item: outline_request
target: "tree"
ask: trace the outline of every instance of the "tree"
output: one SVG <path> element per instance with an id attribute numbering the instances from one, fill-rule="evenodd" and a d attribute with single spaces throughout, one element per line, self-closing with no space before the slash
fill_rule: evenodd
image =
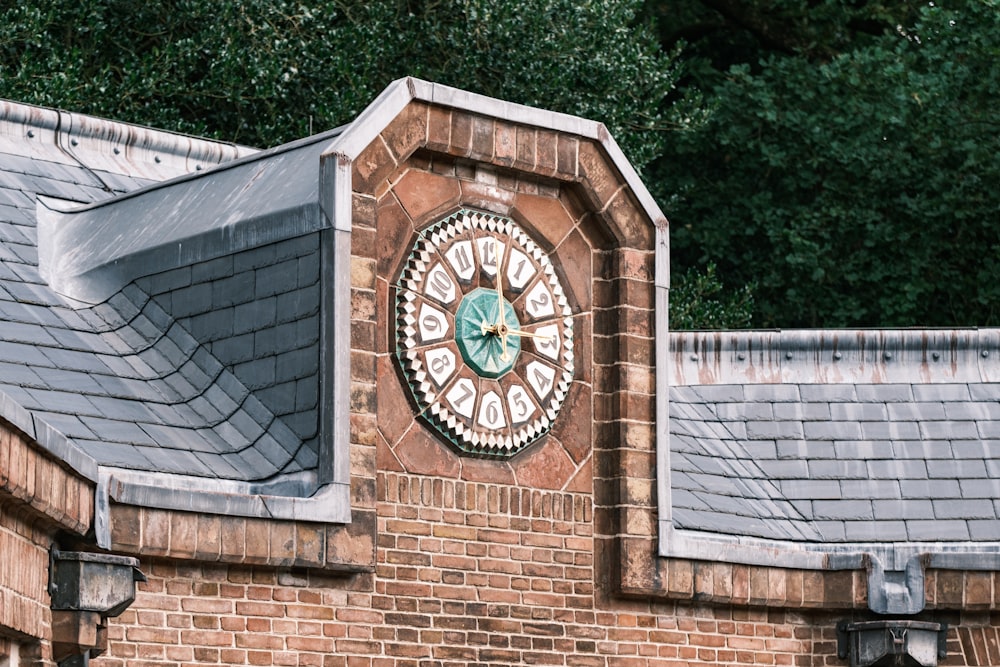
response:
<path id="1" fill-rule="evenodd" d="M 832 0 L 810 3 L 809 22 L 778 10 L 790 4 L 776 1 L 745 3 L 756 8 L 770 6 L 775 12 L 741 19 L 769 40 L 765 46 L 750 37 L 720 46 L 700 42 L 702 62 L 690 69 L 712 106 L 711 118 L 702 128 L 673 136 L 664 156 L 652 172 L 672 223 L 673 262 L 677 274 L 712 262 L 731 286 L 756 282 L 754 324 L 768 326 L 913 326 L 997 325 L 1000 321 L 1000 189 L 992 186 L 1000 177 L 1000 71 L 994 66 L 1000 51 L 1000 11 L 995 0 L 967 0 L 942 6 L 904 7 L 895 15 L 914 22 L 892 24 L 893 13 L 874 11 L 881 4 Z M 844 28 L 822 42 L 816 36 L 824 25 Z M 745 4 L 713 1 L 702 4 L 736 10 Z M 758 62 L 739 62 L 739 56 L 758 55 Z M 861 22 L 859 11 L 868 11 L 869 21 Z"/>
<path id="2" fill-rule="evenodd" d="M 485 0 L 170 0 L 144 3 L 131 0 L 29 0 L 0 8 L 0 93 L 6 97 L 257 146 L 269 146 L 350 121 L 393 79 L 411 75 L 502 98 L 601 120 L 609 126 L 635 164 L 643 166 L 662 151 L 664 133 L 651 129 L 684 121 L 673 116 L 666 100 L 677 76 L 677 56 L 662 52 L 651 26 L 638 20 L 642 0 L 524 0 L 514 3 Z"/>

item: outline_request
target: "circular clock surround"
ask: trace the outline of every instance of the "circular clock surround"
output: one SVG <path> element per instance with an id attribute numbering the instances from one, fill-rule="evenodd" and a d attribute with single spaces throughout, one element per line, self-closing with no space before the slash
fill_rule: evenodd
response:
<path id="1" fill-rule="evenodd" d="M 547 433 L 560 411 L 573 378 L 573 317 L 562 285 L 546 252 L 511 218 L 464 208 L 431 224 L 418 234 L 396 285 L 396 357 L 422 418 L 449 443 L 469 455 L 511 457 Z"/>

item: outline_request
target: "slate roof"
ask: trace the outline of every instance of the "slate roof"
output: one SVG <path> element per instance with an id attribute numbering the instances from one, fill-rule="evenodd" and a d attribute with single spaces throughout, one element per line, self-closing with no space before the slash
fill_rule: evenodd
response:
<path id="1" fill-rule="evenodd" d="M 996 331 L 971 329 L 954 331 L 786 332 L 729 332 L 724 340 L 712 334 L 674 333 L 671 338 L 676 385 L 670 388 L 670 474 L 672 521 L 677 528 L 720 534 L 817 544 L 1000 541 L 1000 386 L 995 379 Z"/>
<path id="2" fill-rule="evenodd" d="M 319 269 L 316 245 L 296 238 L 132 282 L 101 303 L 88 305 L 57 294 L 39 272 L 36 202 L 39 195 L 82 203 L 97 202 L 247 155 L 255 151 L 62 112 L 0 102 L 0 409 L 1 415 L 92 478 L 97 466 L 235 480 L 263 480 L 316 467 L 315 425 L 303 427 L 296 416 L 316 419 L 317 335 L 297 335 L 278 343 L 288 326 L 297 333 L 317 322 Z"/>

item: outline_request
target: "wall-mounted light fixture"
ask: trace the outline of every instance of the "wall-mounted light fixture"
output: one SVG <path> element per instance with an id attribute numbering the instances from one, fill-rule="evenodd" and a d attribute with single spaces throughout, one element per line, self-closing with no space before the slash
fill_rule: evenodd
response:
<path id="1" fill-rule="evenodd" d="M 838 641 L 838 654 L 841 659 L 849 658 L 851 667 L 936 667 L 939 659 L 947 656 L 946 636 L 947 624 L 900 619 L 857 622 L 842 621 L 837 625 Z"/>

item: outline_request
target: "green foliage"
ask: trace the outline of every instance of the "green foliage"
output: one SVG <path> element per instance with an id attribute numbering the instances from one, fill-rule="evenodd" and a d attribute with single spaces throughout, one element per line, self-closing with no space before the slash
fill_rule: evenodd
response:
<path id="1" fill-rule="evenodd" d="M 604 121 L 639 169 L 671 218 L 674 325 L 688 327 L 745 326 L 748 307 L 757 326 L 1000 325 L 1000 88 L 1000 10 L 997 0 L 948 0 L 945 4 L 848 0 L 607 0 L 250 0 L 24 0 L 0 4 L 0 96 L 257 146 L 274 145 L 350 121 L 393 79 L 412 75 L 489 95 Z M 683 74 L 678 49 L 685 44 Z"/>
<path id="2" fill-rule="evenodd" d="M 660 153 L 664 139 L 661 128 L 675 122 L 665 101 L 676 77 L 676 58 L 661 52 L 650 26 L 636 22 L 640 0 L 525 0 L 515 3 L 486 0 L 225 0 L 167 0 L 159 3 L 130 0 L 30 0 L 0 9 L 0 96 L 259 146 L 277 144 L 347 122 L 360 112 L 390 81 L 409 74 L 493 96 L 605 121 L 632 160 L 641 166 Z"/>
<path id="3" fill-rule="evenodd" d="M 733 66 L 706 95 L 713 102 L 713 118 L 698 130 L 676 136 L 655 173 L 671 221 L 675 269 L 715 262 L 730 284 L 755 283 L 755 324 L 767 326 L 943 326 L 1000 324 L 1000 131 L 1000 10 L 994 0 L 966 0 L 942 6 L 924 5 L 914 26 L 858 39 L 837 55 L 819 61 L 805 55 L 770 52 L 758 63 Z"/>
<path id="4" fill-rule="evenodd" d="M 696 268 L 691 268 L 679 277 L 673 279 L 670 294 L 670 329 L 675 330 L 706 329 L 731 329 L 746 328 L 750 326 L 753 306 L 753 285 L 747 285 L 738 290 L 728 292 L 716 273 L 716 266 L 710 262 L 703 273 Z"/>

